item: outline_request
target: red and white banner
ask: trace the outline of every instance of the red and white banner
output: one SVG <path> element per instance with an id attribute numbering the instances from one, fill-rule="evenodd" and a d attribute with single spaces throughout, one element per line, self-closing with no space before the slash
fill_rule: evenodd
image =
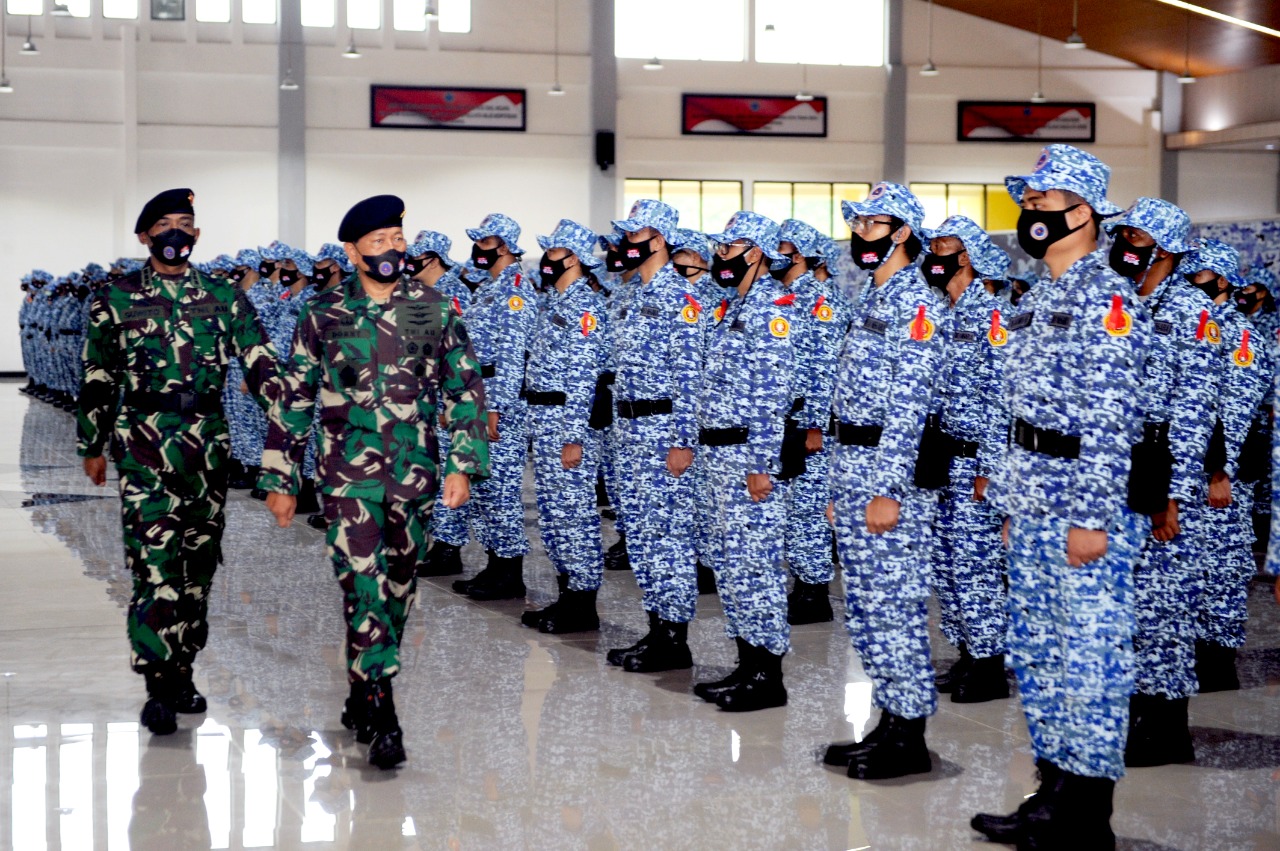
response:
<path id="1" fill-rule="evenodd" d="M 682 110 L 682 133 L 686 135 L 724 135 L 786 137 L 827 137 L 827 99 L 821 96 L 807 101 L 796 100 L 794 96 L 737 96 L 694 94 L 684 94 Z"/>
<path id="2" fill-rule="evenodd" d="M 387 86 L 373 85 L 371 89 L 371 127 L 390 128 L 483 130 L 488 131 L 524 131 L 526 127 L 526 91 L 522 89 L 495 89 Z"/>
<path id="3" fill-rule="evenodd" d="M 957 141 L 994 142 L 1094 142 L 1096 132 L 1096 107 L 1094 103 L 1082 102 L 1057 102 L 1040 104 L 1023 102 L 988 102 L 960 101 L 958 105 Z"/>

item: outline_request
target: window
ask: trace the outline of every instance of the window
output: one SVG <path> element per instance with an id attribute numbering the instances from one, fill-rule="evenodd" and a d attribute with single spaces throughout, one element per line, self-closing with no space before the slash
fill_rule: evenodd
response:
<path id="1" fill-rule="evenodd" d="M 347 26 L 352 29 L 364 29 L 368 30 L 379 29 L 381 25 L 381 0 L 346 0 L 346 18 Z"/>
<path id="2" fill-rule="evenodd" d="M 437 26 L 440 32 L 455 33 L 469 33 L 471 29 L 471 0 L 436 0 L 436 6 L 438 14 Z"/>
<path id="3" fill-rule="evenodd" d="M 883 0 L 755 0 L 755 60 L 764 63 L 799 63 L 828 65 L 883 66 L 885 29 Z"/>
<path id="4" fill-rule="evenodd" d="M 231 5 L 230 0 L 195 0 L 195 14 L 197 22 L 212 23 L 229 23 L 231 18 Z"/>
<path id="5" fill-rule="evenodd" d="M 658 199 L 676 208 L 679 213 L 679 227 L 698 230 L 718 232 L 733 214 L 742 209 L 742 183 L 738 181 L 721 181 L 634 179 L 624 180 L 624 208 L 621 218 L 625 216 L 635 201 L 643 198 Z"/>
<path id="6" fill-rule="evenodd" d="M 869 183 L 757 182 L 753 186 L 753 210 L 780 223 L 787 218 L 796 218 L 837 239 L 848 239 L 850 232 L 844 221 L 840 202 L 844 200 L 859 201 L 865 198 L 870 189 Z"/>
<path id="7" fill-rule="evenodd" d="M 42 0 L 7 0 L 6 7 L 8 14 L 15 15 L 41 15 L 43 12 L 43 4 Z"/>
<path id="8" fill-rule="evenodd" d="M 242 10 L 242 22 L 252 24 L 276 24 L 277 5 L 275 0 L 241 0 Z"/>
<path id="9" fill-rule="evenodd" d="M 427 27 L 427 20 L 425 16 L 425 0 L 393 0 L 393 28 L 398 31 L 421 32 L 425 31 Z"/>
<path id="10" fill-rule="evenodd" d="M 87 18 L 90 14 L 90 0 L 55 0 L 55 5 L 60 3 L 65 5 L 70 16 L 76 18 Z"/>
<path id="11" fill-rule="evenodd" d="M 745 60 L 746 24 L 746 4 L 744 0 L 615 0 L 615 55 L 620 58 L 731 61 L 739 62 Z"/>
<path id="12" fill-rule="evenodd" d="M 937 227 L 950 215 L 963 215 L 971 219 L 981 227 L 990 231 L 1015 230 L 1019 209 L 1009 196 L 1003 184 L 969 184 L 913 183 L 909 186 L 926 208 L 925 224 L 930 227 Z"/>
<path id="13" fill-rule="evenodd" d="M 301 24 L 305 27 L 320 27 L 327 28 L 334 27 L 336 23 L 336 14 L 334 0 L 301 0 Z"/>
<path id="14" fill-rule="evenodd" d="M 102 10 L 104 18 L 119 19 L 136 19 L 138 15 L 138 0 L 103 0 Z"/>

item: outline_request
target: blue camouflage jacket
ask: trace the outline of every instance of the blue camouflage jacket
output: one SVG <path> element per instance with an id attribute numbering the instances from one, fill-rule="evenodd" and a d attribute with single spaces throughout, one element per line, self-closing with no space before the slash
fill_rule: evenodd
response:
<path id="1" fill-rule="evenodd" d="M 562 293 L 550 289 L 531 341 L 525 386 L 528 391 L 541 393 L 562 392 L 566 398 L 565 405 L 544 409 L 549 412 L 561 412 L 562 420 L 555 432 L 565 444 L 586 442 L 597 380 L 605 365 L 610 343 L 604 297 L 593 291 L 587 278 L 583 277 L 574 282 Z"/>
<path id="2" fill-rule="evenodd" d="M 793 332 L 798 365 L 796 387 L 796 396 L 804 398 L 805 404 L 796 419 L 801 428 L 825 430 L 829 423 L 840 349 L 849 325 L 851 307 L 833 280 L 819 281 L 810 271 L 788 285 L 779 284 L 779 292 L 795 294 L 796 323 Z"/>
<path id="3" fill-rule="evenodd" d="M 526 353 L 537 322 L 537 296 L 531 282 L 525 278 L 518 263 L 504 268 L 498 276 L 485 282 L 473 293 L 469 313 L 464 320 L 470 334 L 476 357 L 484 372 L 491 368 L 494 374 L 484 379 L 485 397 L 488 410 L 504 415 L 519 403 L 519 396 L 525 372 Z"/>
<path id="4" fill-rule="evenodd" d="M 1237 476 L 1240 451 L 1249 432 L 1256 411 L 1271 385 L 1273 365 L 1269 348 L 1257 342 L 1258 333 L 1249 318 L 1241 314 L 1229 300 L 1226 304 L 1215 305 L 1217 322 L 1221 325 L 1221 344 L 1219 348 L 1222 377 L 1217 400 L 1216 414 L 1223 424 L 1226 447 L 1226 463 L 1224 471 L 1233 481 Z M 1247 331 L 1248 337 L 1247 346 L 1244 339 Z"/>

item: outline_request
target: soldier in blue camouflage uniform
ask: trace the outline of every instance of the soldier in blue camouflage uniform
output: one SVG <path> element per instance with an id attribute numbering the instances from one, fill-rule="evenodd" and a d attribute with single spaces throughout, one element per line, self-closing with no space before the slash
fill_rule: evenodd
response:
<path id="1" fill-rule="evenodd" d="M 35 293 L 38 288 L 33 282 L 33 273 L 28 273 L 21 278 L 20 287 L 23 296 L 19 311 L 19 337 L 23 368 L 28 377 L 28 383 L 19 390 L 24 394 L 31 394 L 35 388 L 34 343 L 34 313 Z"/>
<path id="2" fill-rule="evenodd" d="M 226 380 L 223 389 L 223 406 L 229 426 L 231 462 L 227 486 L 234 489 L 247 489 L 255 487 L 262 451 L 261 439 L 266 436 L 264 430 L 255 442 L 255 435 L 265 428 L 265 418 L 255 402 L 248 396 L 241 363 L 236 357 L 228 360 Z M 235 257 L 236 267 L 230 278 L 245 294 L 265 327 L 266 285 L 258 279 L 263 260 L 256 249 L 243 249 Z"/>
<path id="3" fill-rule="evenodd" d="M 1248 582 L 1256 570 L 1252 549 L 1254 538 L 1251 518 L 1254 481 L 1265 474 L 1266 448 L 1252 428 L 1259 405 L 1271 390 L 1272 354 L 1247 316 L 1237 310 L 1233 296 L 1246 282 L 1238 274 L 1239 252 L 1218 240 L 1207 239 L 1183 260 L 1179 272 L 1215 300 L 1215 324 L 1207 332 L 1219 337 L 1218 354 L 1222 372 L 1215 413 L 1214 435 L 1203 467 L 1209 475 L 1203 545 L 1194 562 L 1203 572 L 1203 590 L 1196 611 L 1197 660 L 1196 672 L 1202 692 L 1239 688 L 1235 667 L 1236 649 L 1244 644 Z"/>
<path id="4" fill-rule="evenodd" d="M 694 694 L 726 711 L 739 712 L 782 706 L 788 701 L 780 664 L 790 648 L 790 630 L 786 616 L 786 573 L 783 560 L 787 481 L 797 473 L 783 458 L 784 435 L 796 395 L 796 358 L 791 330 L 797 323 L 794 294 L 780 295 L 769 271 L 786 260 L 778 251 L 779 225 L 756 213 L 741 211 L 730 218 L 723 232 L 710 237 L 717 245 L 711 275 L 728 299 L 715 309 L 697 403 L 699 438 L 698 462 L 706 483 L 710 520 L 704 555 L 713 568 L 726 616 L 726 634 L 738 644 L 738 667 L 724 679 L 696 685 Z M 792 460 L 803 463 L 803 454 Z"/>
<path id="5" fill-rule="evenodd" d="M 525 527 L 522 500 L 523 477 L 528 446 L 528 407 L 520 393 L 529 341 L 537 321 L 537 298 L 533 282 L 525 279 L 519 261 L 525 251 L 518 244 L 521 229 L 510 217 L 497 213 L 486 216 L 478 228 L 466 231 L 473 243 L 472 262 L 491 277 L 475 291 L 466 323 L 482 372 L 487 403 L 491 469 L 490 478 L 476 485 L 471 516 L 488 556 L 488 564 L 475 578 L 453 582 L 453 590 L 478 600 L 524 598 L 523 559 L 530 547 Z"/>
<path id="6" fill-rule="evenodd" d="M 544 633 L 557 634 L 599 629 L 596 599 L 603 575 L 603 551 L 595 488 L 602 450 L 602 434 L 589 425 L 599 379 L 606 366 L 610 341 L 606 327 L 605 298 L 592 289 L 593 271 L 603 264 L 594 255 L 597 235 L 579 223 L 562 219 L 551 236 L 537 238 L 544 253 L 537 270 L 548 298 L 529 346 L 530 355 L 525 378 L 525 395 L 530 411 L 536 495 L 543 543 L 557 575 L 560 597 L 544 609 L 525 612 L 521 622 Z"/>
<path id="7" fill-rule="evenodd" d="M 932 770 L 924 736 L 926 718 L 937 710 L 927 624 L 927 567 L 933 546 L 931 528 L 938 494 L 924 488 L 919 456 L 926 418 L 942 362 L 949 320 L 944 306 L 913 264 L 922 249 L 920 238 L 924 210 L 918 199 L 904 186 L 882 181 L 859 203 L 842 202 L 843 215 L 853 231 L 851 252 L 854 263 L 871 273 L 864 292 L 852 309 L 851 328 L 842 348 L 833 399 L 832 506 L 827 509 L 835 529 L 846 594 L 846 628 L 874 686 L 873 699 L 882 712 L 878 727 L 861 743 L 831 744 L 824 759 L 829 764 L 847 766 L 850 778 L 883 779 Z"/>
<path id="8" fill-rule="evenodd" d="M 835 574 L 832 553 L 833 532 L 824 515 L 830 501 L 829 470 L 831 447 L 822 436 L 829 425 L 837 362 L 849 321 L 849 304 L 832 279 L 819 280 L 813 269 L 820 267 L 825 237 L 813 227 L 793 218 L 781 223 L 779 250 L 788 260 L 772 274 L 781 282 L 781 291 L 795 296 L 796 323 L 792 330 L 798 365 L 794 401 L 798 408 L 790 418 L 794 428 L 804 430 L 805 471 L 787 487 L 787 512 L 785 539 L 786 561 L 796 584 L 788 598 L 788 622 L 795 625 L 832 621 L 834 616 L 829 597 L 829 584 Z"/>
<path id="9" fill-rule="evenodd" d="M 600 246 L 605 252 L 603 271 L 606 293 L 607 328 L 612 339 L 603 379 L 609 390 L 609 405 L 606 417 L 610 422 L 605 426 L 604 448 L 602 460 L 602 471 L 609 500 L 614 512 L 614 526 L 619 538 L 605 553 L 605 566 L 607 570 L 625 570 L 631 568 L 626 546 L 626 532 L 621 495 L 621 471 L 619 470 L 621 427 L 613 414 L 612 389 L 616 376 L 616 337 L 623 313 L 627 310 L 635 291 L 636 275 L 623 269 L 619 245 L 623 235 L 616 230 L 600 237 Z"/>
<path id="10" fill-rule="evenodd" d="M 28 319 L 30 368 L 34 384 L 31 395 L 43 401 L 51 401 L 53 392 L 50 386 L 49 353 L 50 338 L 49 325 L 50 301 L 54 286 L 54 277 L 44 270 L 35 270 L 32 274 L 30 307 Z"/>
<path id="11" fill-rule="evenodd" d="M 1003 396 L 1003 356 L 1008 337 L 1003 316 L 1009 306 L 987 291 L 984 280 L 1002 275 L 1009 259 L 973 221 L 963 216 L 951 216 L 937 229 L 925 231 L 930 246 L 921 267 L 926 282 L 946 296 L 953 328 L 931 412 L 947 437 L 946 454 L 952 457 L 934 528 L 933 588 L 939 602 L 942 632 L 949 642 L 961 650 L 960 660 L 946 673 L 937 678 L 937 688 L 957 703 L 975 703 L 1009 697 L 1005 669 L 1007 618 L 1004 584 L 1005 562 L 1000 533 L 1003 518 L 984 498 L 989 478 L 1003 456 L 1010 424 Z"/>
<path id="12" fill-rule="evenodd" d="M 1214 305 L 1176 272 L 1181 259 L 1192 247 L 1189 215 L 1171 203 L 1155 198 L 1139 198 L 1129 210 L 1105 227 L 1114 239 L 1108 259 L 1113 270 L 1136 283 L 1138 294 L 1154 323 L 1142 384 L 1143 442 L 1133 450 L 1130 477 L 1130 497 L 1142 497 L 1153 522 L 1134 572 L 1136 626 L 1133 635 L 1136 688 L 1131 700 L 1125 765 L 1146 766 L 1188 761 L 1193 757 L 1187 722 L 1188 698 L 1197 691 L 1194 671 L 1195 619 L 1202 567 L 1197 561 L 1204 532 L 1204 458 L 1212 429 L 1220 373 L 1218 345 L 1206 331 Z"/>
<path id="13" fill-rule="evenodd" d="M 1272 535 L 1269 540 L 1263 572 L 1271 577 L 1280 577 L 1280 535 Z M 1271 485 L 1273 494 L 1280 493 L 1280 429 L 1273 429 L 1273 441 L 1271 449 Z M 1270 517 L 1272 529 L 1280 529 L 1280 501 L 1273 500 L 1270 507 L 1271 513 Z M 1280 390 L 1280 370 L 1276 370 L 1272 388 L 1273 398 Z M 1280 606 L 1280 581 L 1276 581 L 1274 595 L 1276 602 Z"/>
<path id="14" fill-rule="evenodd" d="M 1258 330 L 1259 343 L 1267 347 L 1274 364 L 1280 357 L 1280 312 L 1277 308 L 1276 298 L 1280 291 L 1280 281 L 1265 266 L 1257 265 L 1242 273 L 1247 284 L 1236 296 L 1237 304 Z M 1255 536 L 1255 552 L 1265 552 L 1269 541 L 1272 496 L 1269 448 L 1272 443 L 1274 396 L 1270 389 L 1255 417 L 1253 438 L 1259 449 L 1258 455 L 1264 459 L 1265 471 L 1255 484 L 1252 517 Z"/>
<path id="15" fill-rule="evenodd" d="M 77 272 L 64 277 L 55 289 L 50 322 L 50 346 L 53 372 L 54 404 L 66 411 L 74 411 L 80 373 L 80 355 L 83 337 L 82 312 L 82 299 L 77 297 L 77 292 L 82 290 L 86 297 L 89 289 L 83 286 L 81 274 Z"/>
<path id="16" fill-rule="evenodd" d="M 1050 273 L 1021 302 L 1007 324 L 1005 383 L 1013 426 L 1010 447 L 987 487 L 987 498 L 1006 517 L 1010 617 L 1009 648 L 1041 778 L 1040 789 L 1011 816 L 979 814 L 970 823 L 992 839 L 1037 848 L 1114 848 L 1110 822 L 1115 782 L 1122 774 L 1129 696 L 1133 688 L 1133 571 L 1151 522 L 1126 504 L 1131 451 L 1142 437 L 1141 381 L 1153 327 L 1130 282 L 1110 269 L 1106 254 L 1096 249 L 1100 220 L 1122 212 L 1105 198 L 1111 169 L 1091 155 L 1069 145 L 1053 144 L 1042 150 L 1032 175 L 1005 178 L 1011 197 L 1022 206 L 1018 227 L 1019 245 L 1035 259 L 1044 259 Z"/>
<path id="17" fill-rule="evenodd" d="M 616 369 L 614 390 L 620 458 L 622 513 L 626 523 L 628 553 L 649 619 L 649 632 L 633 645 L 608 651 L 608 663 L 636 673 L 688 668 L 693 664 L 687 641 L 688 623 L 694 616 L 697 593 L 693 517 L 694 485 L 689 473 L 698 437 L 695 407 L 700 381 L 706 316 L 696 291 L 671 265 L 668 248 L 679 222 L 676 210 L 663 202 L 646 199 L 635 202 L 628 218 L 612 224 L 625 235 L 620 244 L 624 269 L 639 276 L 627 306 L 620 311 L 614 356 Z"/>

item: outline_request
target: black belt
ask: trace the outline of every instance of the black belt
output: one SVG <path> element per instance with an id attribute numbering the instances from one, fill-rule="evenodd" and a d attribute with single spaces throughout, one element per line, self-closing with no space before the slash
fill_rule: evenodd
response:
<path id="1" fill-rule="evenodd" d="M 616 380 L 616 372 L 610 371 L 601 372 L 600 381 L 603 386 L 610 386 L 614 384 Z"/>
<path id="2" fill-rule="evenodd" d="M 1014 424 L 1012 442 L 1028 450 L 1058 458 L 1069 459 L 1077 459 L 1079 454 L 1081 441 L 1079 436 L 1066 434 L 1055 430 L 1038 428 L 1021 419 L 1017 419 Z"/>
<path id="3" fill-rule="evenodd" d="M 672 401 L 669 397 L 664 399 L 624 401 L 619 400 L 617 404 L 618 415 L 624 418 L 632 419 L 661 414 L 670 414 L 673 409 Z"/>
<path id="4" fill-rule="evenodd" d="M 948 434 L 947 437 L 951 444 L 953 457 L 959 457 L 976 459 L 978 454 L 979 447 L 979 443 L 975 441 L 965 441 Z"/>
<path id="5" fill-rule="evenodd" d="M 1143 434 L 1143 443 L 1168 443 L 1169 440 L 1170 422 L 1158 422 L 1156 423 L 1144 423 Z"/>
<path id="6" fill-rule="evenodd" d="M 480 371 L 482 378 L 492 378 L 496 376 L 496 364 L 480 364 Z"/>
<path id="7" fill-rule="evenodd" d="M 77 335 L 80 333 L 78 330 L 70 329 L 63 329 L 58 332 L 62 335 L 72 336 Z"/>
<path id="8" fill-rule="evenodd" d="M 190 391 L 176 392 L 153 392 L 133 391 L 125 393 L 124 402 L 127 407 L 141 413 L 191 413 L 203 415 L 215 414 L 222 411 L 221 393 L 210 393 L 198 394 Z"/>
<path id="9" fill-rule="evenodd" d="M 750 430 L 746 427 L 733 427 L 731 428 L 707 429 L 699 429 L 699 444 L 707 446 L 725 446 L 746 444 Z"/>
<path id="10" fill-rule="evenodd" d="M 873 447 L 878 446 L 883 430 L 882 426 L 858 425 L 832 419 L 831 433 L 837 438 L 839 445 Z"/>
<path id="11" fill-rule="evenodd" d="M 562 392 L 549 392 L 525 391 L 522 394 L 530 406 L 561 406 L 566 404 L 567 398 L 566 393 Z"/>

